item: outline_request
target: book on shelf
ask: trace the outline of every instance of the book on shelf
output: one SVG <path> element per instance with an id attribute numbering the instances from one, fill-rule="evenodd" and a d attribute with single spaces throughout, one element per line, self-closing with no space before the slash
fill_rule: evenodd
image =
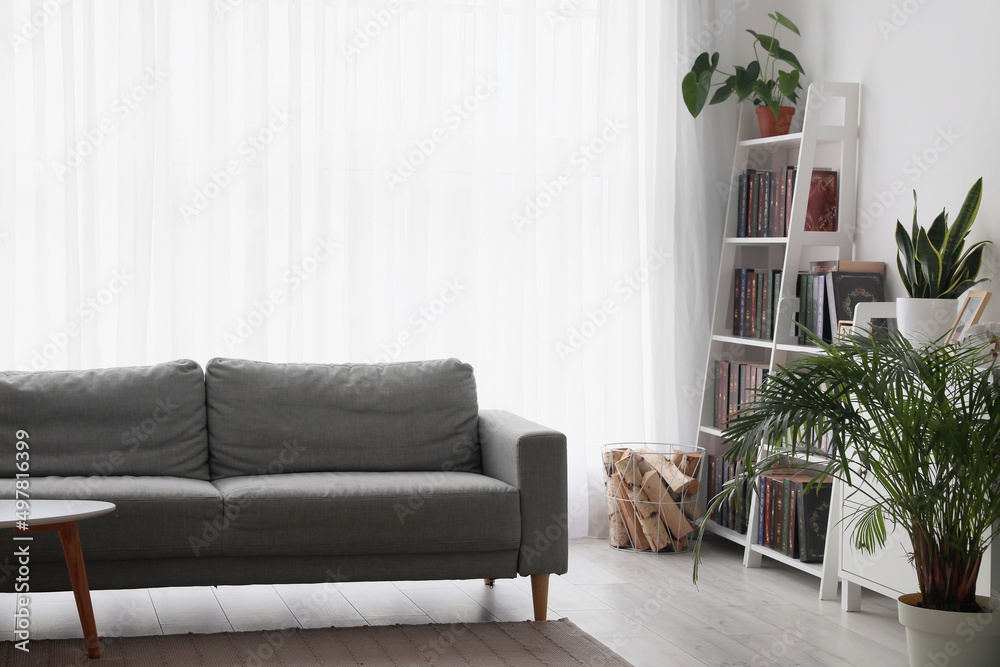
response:
<path id="1" fill-rule="evenodd" d="M 820 169 L 816 169 L 812 172 L 804 226 L 805 231 L 833 232 L 838 230 L 837 204 L 838 190 L 838 176 L 836 171 Z"/>
<path id="2" fill-rule="evenodd" d="M 749 509 L 745 495 L 745 483 L 741 483 L 738 492 L 722 501 L 710 517 L 716 524 L 743 534 L 747 531 Z M 737 469 L 735 463 L 726 461 L 723 455 L 709 455 L 708 497 L 711 502 L 735 477 Z"/>
<path id="3" fill-rule="evenodd" d="M 797 167 L 793 166 L 788 166 L 785 171 L 786 191 L 786 211 L 784 219 L 784 236 L 788 236 L 795 182 L 796 178 Z"/>
<path id="4" fill-rule="evenodd" d="M 840 260 L 833 270 L 839 271 L 845 273 L 879 273 L 884 279 L 885 273 L 885 262 L 875 261 L 845 260 Z"/>
<path id="5" fill-rule="evenodd" d="M 789 166 L 775 171 L 747 169 L 738 176 L 736 213 L 737 217 L 736 233 L 739 238 L 765 238 L 783 237 L 788 235 L 788 218 L 790 214 L 795 167 Z"/>
<path id="6" fill-rule="evenodd" d="M 810 479 L 796 481 L 796 497 L 797 532 L 800 537 L 798 547 L 798 559 L 803 562 L 822 562 L 824 554 L 832 493 L 832 482 L 828 480 L 814 486 L 806 492 Z"/>
<path id="7" fill-rule="evenodd" d="M 807 471 L 789 469 L 783 470 L 771 470 L 762 477 L 759 489 L 758 526 L 756 542 L 781 554 L 805 562 L 823 561 L 832 487 L 831 480 L 809 486 L 815 475 Z"/>
<path id="8" fill-rule="evenodd" d="M 747 237 L 748 203 L 749 182 L 751 170 L 747 170 L 739 175 L 738 188 L 737 213 L 737 237 L 742 238 Z"/>
<path id="9" fill-rule="evenodd" d="M 781 270 L 775 269 L 759 270 L 742 268 L 734 269 L 732 334 L 735 336 L 768 340 L 773 339 L 773 330 L 776 301 L 775 296 L 780 285 Z"/>
<path id="10" fill-rule="evenodd" d="M 721 430 L 725 429 L 728 419 L 742 408 L 753 401 L 756 392 L 763 384 L 768 372 L 768 365 L 763 363 L 724 361 L 716 361 L 715 372 L 715 426 Z"/>
<path id="11" fill-rule="evenodd" d="M 884 262 L 869 262 L 826 260 L 810 262 L 809 271 L 799 273 L 796 293 L 799 298 L 799 311 L 794 332 L 799 344 L 811 344 L 805 332 L 809 330 L 821 337 L 825 342 L 833 342 L 840 321 L 852 319 L 854 306 L 861 301 L 882 300 L 882 277 L 884 273 Z M 854 269 L 866 269 L 866 272 L 859 272 Z"/>
<path id="12" fill-rule="evenodd" d="M 841 271 L 834 271 L 829 274 L 827 284 L 827 298 L 830 302 L 828 310 L 830 319 L 834 321 L 847 320 L 853 320 L 855 306 L 861 302 L 880 302 L 884 300 L 883 285 L 883 274 L 875 272 L 867 273 L 849 273 Z"/>

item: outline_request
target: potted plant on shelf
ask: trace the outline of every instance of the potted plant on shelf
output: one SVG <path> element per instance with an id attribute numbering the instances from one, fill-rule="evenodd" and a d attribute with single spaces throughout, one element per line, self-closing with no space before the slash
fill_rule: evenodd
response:
<path id="1" fill-rule="evenodd" d="M 917 220 L 917 198 L 915 190 L 912 227 L 909 234 L 898 219 L 895 235 L 898 249 L 897 267 L 908 297 L 896 298 L 898 327 L 912 342 L 921 343 L 927 340 L 936 340 L 946 333 L 956 317 L 957 299 L 967 290 L 986 279 L 976 280 L 982 266 L 984 250 L 989 241 L 982 241 L 965 248 L 965 242 L 979 209 L 982 193 L 982 177 L 971 187 L 953 224 L 949 226 L 947 212 L 943 209 L 928 229 L 919 226 Z"/>
<path id="2" fill-rule="evenodd" d="M 844 516 L 844 530 L 864 552 L 885 548 L 888 524 L 899 526 L 909 537 L 920 592 L 898 598 L 899 620 L 906 626 L 911 665 L 925 665 L 931 654 L 948 656 L 949 666 L 994 664 L 1000 652 L 1000 600 L 976 595 L 976 584 L 984 553 L 997 535 L 1000 513 L 1000 389 L 989 343 L 964 342 L 915 347 L 899 333 L 853 334 L 833 346 L 813 337 L 826 354 L 804 356 L 770 374 L 750 405 L 734 417 L 724 435 L 730 446 L 725 458 L 738 464 L 735 482 L 714 499 L 708 515 L 725 499 L 746 500 L 737 491 L 742 483 L 753 494 L 761 477 L 778 468 L 806 468 L 816 473 L 812 485 L 838 478 L 861 508 Z M 823 452 L 814 444 L 816 433 L 826 433 L 830 445 Z M 697 576 L 701 533 L 696 548 L 695 580 Z"/>
<path id="3" fill-rule="evenodd" d="M 785 99 L 794 104 L 798 101 L 798 90 L 802 88 L 799 79 L 804 72 L 796 56 L 782 46 L 775 35 L 779 25 L 798 35 L 800 31 L 793 22 L 779 12 L 767 15 L 775 22 L 770 36 L 747 29 L 754 38 L 753 46 L 755 56 L 746 67 L 736 66 L 733 72 L 720 82 L 713 85 L 712 79 L 717 70 L 720 57 L 719 53 L 702 52 L 696 59 L 691 70 L 682 79 L 682 93 L 685 104 L 692 116 L 697 117 L 706 104 L 714 105 L 724 101 L 734 94 L 740 102 L 751 98 L 755 106 L 762 137 L 788 134 L 795 106 L 782 106 Z M 789 69 L 778 69 L 779 62 L 789 65 Z M 708 99 L 713 86 L 718 86 L 713 95 Z M 765 57 L 761 63 L 761 50 Z"/>

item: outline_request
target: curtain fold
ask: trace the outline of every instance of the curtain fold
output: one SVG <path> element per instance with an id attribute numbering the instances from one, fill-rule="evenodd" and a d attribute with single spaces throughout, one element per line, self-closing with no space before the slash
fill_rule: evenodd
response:
<path id="1" fill-rule="evenodd" d="M 567 0 L 171 0 L 47 3 L 19 0 L 0 7 L 0 31 L 19 36 L 0 56 L 0 88 L 9 102 L 0 111 L 0 306 L 8 317 L 0 335 L 0 368 L 41 370 L 144 364 L 176 358 L 242 357 L 272 361 L 383 362 L 454 356 L 474 364 L 482 407 L 505 408 L 567 433 L 570 447 L 570 531 L 573 536 L 607 531 L 598 447 L 615 440 L 692 441 L 700 396 L 683 388 L 700 381 L 717 248 L 702 229 L 703 174 L 696 168 L 698 136 L 678 130 L 679 74 L 672 54 L 679 53 L 694 2 Z"/>

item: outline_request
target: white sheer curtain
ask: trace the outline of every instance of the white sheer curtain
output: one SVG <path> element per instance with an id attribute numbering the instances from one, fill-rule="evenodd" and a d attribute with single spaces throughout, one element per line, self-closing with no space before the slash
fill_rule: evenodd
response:
<path id="1" fill-rule="evenodd" d="M 571 534 L 600 531 L 606 523 L 598 469 L 600 443 L 620 439 L 689 439 L 694 431 L 712 272 L 703 259 L 717 253 L 694 216 L 705 196 L 695 159 L 695 136 L 679 129 L 676 56 L 688 19 L 684 3 L 578 0 L 125 0 L 17 1 L 0 3 L 0 34 L 8 36 L 0 59 L 0 308 L 0 368 L 39 370 L 153 363 L 174 358 L 233 356 L 276 361 L 387 361 L 457 356 L 476 367 L 481 406 L 506 408 L 568 433 L 570 444 Z"/>

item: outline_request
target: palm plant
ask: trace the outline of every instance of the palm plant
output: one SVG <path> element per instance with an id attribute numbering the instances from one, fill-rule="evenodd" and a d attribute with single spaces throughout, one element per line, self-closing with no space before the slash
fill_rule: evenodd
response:
<path id="1" fill-rule="evenodd" d="M 985 346 L 968 341 L 961 344 L 932 344 L 916 349 L 899 334 L 879 333 L 873 337 L 857 333 L 834 345 L 816 341 L 826 354 L 804 356 L 770 374 L 752 403 L 732 420 L 724 435 L 730 446 L 726 458 L 741 467 L 734 483 L 714 499 L 712 509 L 746 482 L 747 494 L 755 492 L 758 480 L 774 468 L 805 467 L 818 473 L 812 484 L 833 478 L 846 483 L 864 508 L 845 517 L 859 546 L 868 553 L 885 546 L 887 522 L 901 526 L 909 536 L 924 607 L 952 611 L 981 611 L 975 599 L 976 582 L 984 552 L 996 536 L 1000 515 L 1000 385 Z M 817 448 L 815 434 L 831 433 L 828 455 Z M 700 534 L 696 552 L 695 579 L 700 558 Z"/>

